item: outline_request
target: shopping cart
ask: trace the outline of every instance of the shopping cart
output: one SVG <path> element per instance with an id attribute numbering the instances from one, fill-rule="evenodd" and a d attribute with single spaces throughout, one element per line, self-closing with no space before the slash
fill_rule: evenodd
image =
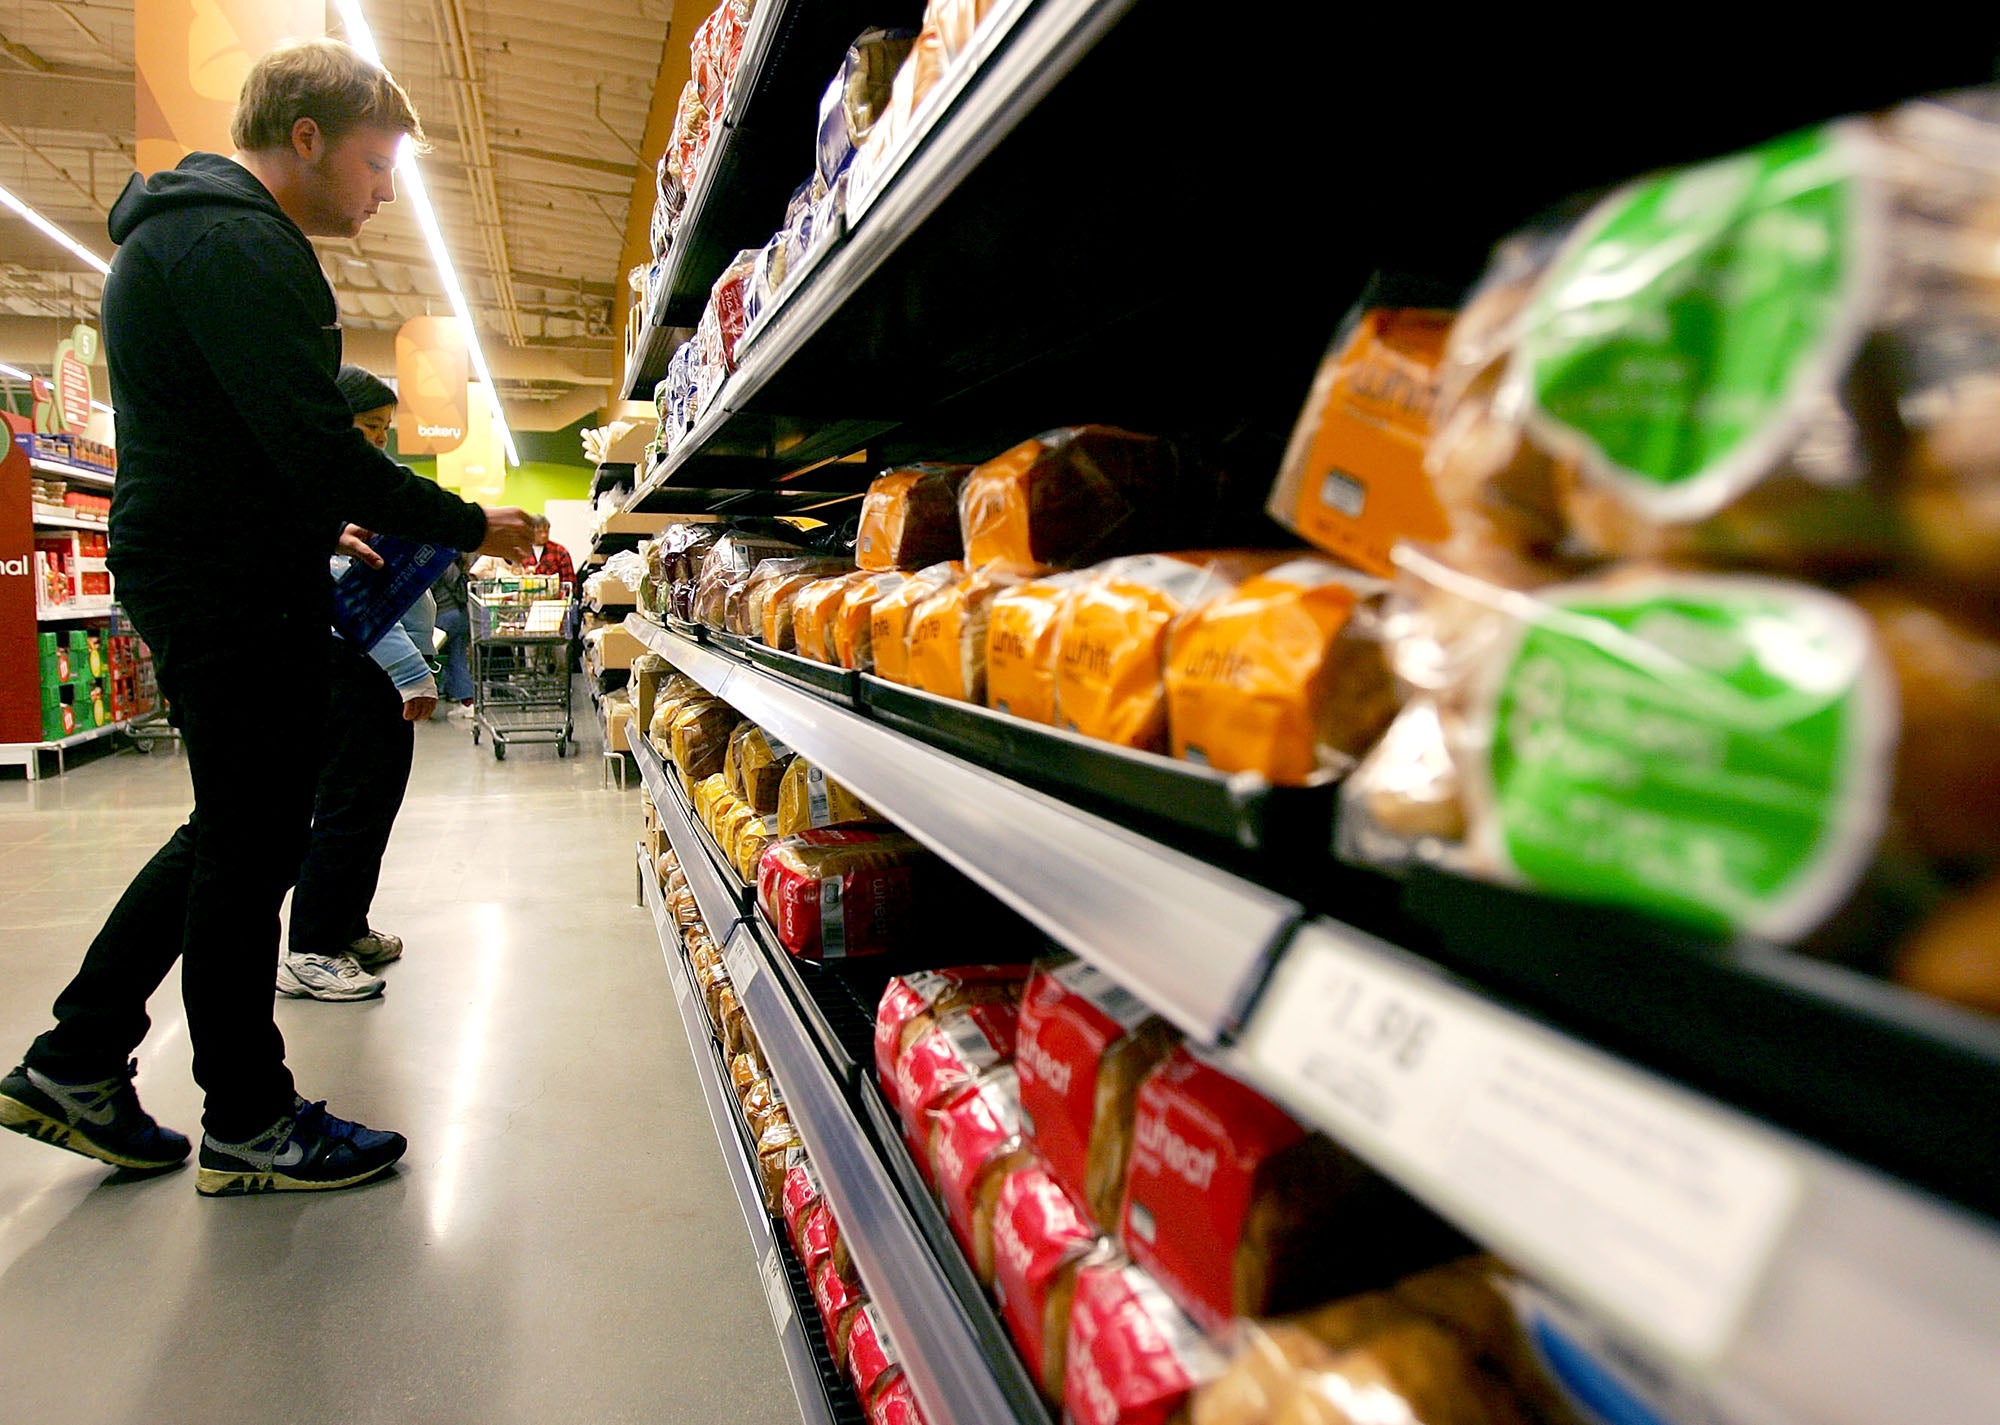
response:
<path id="1" fill-rule="evenodd" d="M 563 625 L 567 594 L 556 577 L 531 575 L 470 582 L 470 665 L 474 686 L 473 742 L 478 745 L 483 735 L 490 736 L 495 760 L 504 760 L 509 743 L 554 741 L 558 757 L 566 756 L 574 740 L 571 712 L 570 640 Z"/>

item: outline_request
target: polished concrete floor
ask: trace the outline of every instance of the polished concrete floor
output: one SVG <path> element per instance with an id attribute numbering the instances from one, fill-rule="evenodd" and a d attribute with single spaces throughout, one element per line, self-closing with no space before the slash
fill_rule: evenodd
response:
<path id="1" fill-rule="evenodd" d="M 89 1160 L 0 1133 L 0 1422 L 13 1425 L 173 1422 L 502 1425 L 506 1422 L 771 1422 L 796 1418 L 738 1209 L 729 1193 L 647 913 L 632 906 L 638 791 L 602 790 L 595 746 L 564 762 L 549 747 L 519 748 L 503 764 L 472 748 L 461 723 L 421 726 L 413 784 L 391 847 L 373 921 L 409 943 L 379 1002 L 276 1002 L 300 1090 L 345 1116 L 407 1133 L 413 1146 L 392 1180 L 346 1193 L 210 1200 L 195 1195 L 192 1170 L 123 1183 Z M 17 1058 L 127 879 L 182 818 L 191 800 L 184 759 L 165 750 L 103 757 L 38 785 L 0 776 L 0 1054 Z M 160 1121 L 194 1133 L 200 1113 L 176 979 L 155 996 L 137 1084 Z"/>

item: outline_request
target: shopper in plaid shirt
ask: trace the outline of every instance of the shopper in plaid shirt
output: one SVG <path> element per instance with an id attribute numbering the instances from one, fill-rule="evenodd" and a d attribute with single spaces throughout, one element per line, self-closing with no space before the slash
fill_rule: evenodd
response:
<path id="1" fill-rule="evenodd" d="M 532 515 L 533 558 L 524 571 L 527 575 L 557 575 L 564 584 L 573 587 L 575 583 L 575 573 L 572 558 L 563 546 L 549 539 L 549 523 L 545 515 Z"/>

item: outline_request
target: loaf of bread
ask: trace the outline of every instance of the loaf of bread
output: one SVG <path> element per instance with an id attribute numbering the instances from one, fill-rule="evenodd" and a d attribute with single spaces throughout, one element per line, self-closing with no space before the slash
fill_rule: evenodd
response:
<path id="1" fill-rule="evenodd" d="M 717 1007 L 723 1047 L 726 1055 L 733 1057 L 737 1054 L 748 1053 L 761 1058 L 761 1050 L 757 1043 L 747 1013 L 739 1001 L 734 985 L 725 981 L 717 991 Z"/>
<path id="2" fill-rule="evenodd" d="M 941 585 L 913 607 L 908 629 L 908 684 L 924 691 L 956 701 L 986 702 L 987 625 L 993 600 L 1003 591 L 1023 583 L 1028 575 L 999 566 L 983 568 L 962 581 Z"/>
<path id="3" fill-rule="evenodd" d="M 1177 620 L 1167 634 L 1165 680 L 1173 755 L 1227 772 L 1256 772 L 1277 785 L 1300 785 L 1319 777 L 1344 773 L 1375 743 L 1395 715 L 1400 695 L 1383 650 L 1379 609 L 1386 586 L 1317 558 L 1300 558 L 1254 576 Z"/>
<path id="4" fill-rule="evenodd" d="M 810 1278 L 822 1262 L 831 1262 L 837 1274 L 853 1277 L 852 1260 L 832 1211 L 822 1202 L 808 1213 L 803 1222 L 798 1249 L 800 1260 Z"/>
<path id="5" fill-rule="evenodd" d="M 873 616 L 877 604 L 904 584 L 909 576 L 897 571 L 886 571 L 849 583 L 835 618 L 833 634 L 837 660 L 842 667 L 865 672 L 873 672 Z"/>
<path id="6" fill-rule="evenodd" d="M 1113 560 L 1094 570 L 1067 599 L 1057 625 L 1056 705 L 1063 726 L 1087 736 L 1146 751 L 1165 753 L 1170 745 L 1164 665 L 1168 636 L 1176 621 L 1229 590 L 1241 576 L 1276 562 L 1279 556 L 1197 554 L 1144 554 Z"/>
<path id="7" fill-rule="evenodd" d="M 749 1053 L 741 1053 L 732 1057 L 730 1066 L 732 1083 L 739 1105 L 743 1105 L 749 1091 L 768 1076 L 757 1058 Z"/>
<path id="8" fill-rule="evenodd" d="M 695 984 L 700 993 L 712 1028 L 717 1037 L 721 1039 L 725 1004 L 722 996 L 730 987 L 729 977 L 719 958 L 711 962 L 694 965 Z"/>
<path id="9" fill-rule="evenodd" d="M 782 836 L 795 835 L 811 829 L 876 821 L 881 819 L 857 797 L 815 765 L 795 757 L 786 767 L 780 783 L 777 809 L 777 833 Z"/>
<path id="10" fill-rule="evenodd" d="M 779 1210 L 795 1253 L 803 1257 L 803 1234 L 809 1215 L 823 1201 L 823 1191 L 818 1177 L 802 1144 L 792 1150 L 785 1163 Z"/>
<path id="11" fill-rule="evenodd" d="M 1117 1225 L 1131 1146 L 1135 1100 L 1140 1083 L 1173 1050 L 1176 1035 L 1139 1000 L 1085 961 L 1052 961 L 1037 968 L 1022 997 L 1015 1056 L 1022 1100 L 1036 1143 L 1052 1174 L 1102 1228 Z"/>
<path id="12" fill-rule="evenodd" d="M 779 839 L 765 850 L 758 873 L 758 898 L 781 944 L 793 956 L 814 961 L 889 953 L 906 948 L 915 928 L 914 903 L 928 853 L 914 840 L 895 832 L 821 827 Z"/>
<path id="13" fill-rule="evenodd" d="M 763 856 L 775 838 L 768 818 L 756 817 L 738 831 L 731 854 L 733 867 L 738 877 L 746 886 L 755 884 Z"/>
<path id="14" fill-rule="evenodd" d="M 1103 1241 L 1042 1161 L 1035 1160 L 1008 1173 L 1000 1188 L 993 1215 L 994 1292 L 1011 1335 L 1047 1400 L 1059 1404 L 1064 1396 L 1066 1350 L 1071 1304 L 1078 1270 Z"/>
<path id="15" fill-rule="evenodd" d="M 789 1116 L 782 1095 L 773 1079 L 766 1076 L 754 1081 L 742 1098 L 742 1109 L 753 1136 L 761 1140 L 763 1133 L 780 1122 L 789 1122 Z M 746 1054 L 738 1057 L 753 1057 Z"/>
<path id="16" fill-rule="evenodd" d="M 875 675 L 891 682 L 908 685 L 908 635 L 911 616 L 917 604 L 936 589 L 967 577 L 966 565 L 955 560 L 925 567 L 911 575 L 901 585 L 877 598 L 870 617 L 870 643 Z"/>
<path id="17" fill-rule="evenodd" d="M 669 741 L 672 760 L 679 770 L 685 787 L 690 790 L 703 779 L 721 773 L 726 756 L 729 736 L 741 719 L 732 707 L 716 698 L 690 701 L 674 716 L 669 728 Z"/>
<path id="18" fill-rule="evenodd" d="M 693 618 L 711 628 L 723 631 L 745 632 L 747 584 L 758 567 L 768 560 L 807 557 L 807 551 L 786 541 L 731 532 L 716 539 L 703 557 L 694 595 Z M 736 609 L 734 629 L 729 626 L 732 594 Z"/>
<path id="19" fill-rule="evenodd" d="M 787 1122 L 772 1127 L 759 1138 L 757 1148 L 760 1183 L 767 1212 L 775 1216 L 781 1211 L 786 1174 L 794 1152 L 803 1152 L 803 1141 L 794 1126 Z"/>
<path id="20" fill-rule="evenodd" d="M 1086 573 L 1070 572 L 1046 576 L 1001 589 L 992 601 L 988 614 L 986 662 L 986 703 L 994 709 L 1041 725 L 1056 725 L 1056 676 L 1059 621 L 1073 591 L 1089 577 Z"/>
<path id="21" fill-rule="evenodd" d="M 1083 1265 L 1076 1275 L 1066 1350 L 1065 1419 L 1071 1425 L 1188 1425 L 1187 1405 L 1193 1390 L 1220 1373 L 1224 1363 L 1217 1350 L 1146 1272 L 1115 1255 Z"/>
<path id="22" fill-rule="evenodd" d="M 814 1297 L 834 1360 L 846 1359 L 849 1342 L 849 1334 L 855 1317 L 867 1300 L 859 1281 L 851 1272 L 844 1274 L 837 1270 L 832 1259 L 821 1262 L 810 1278 Z"/>
<path id="23" fill-rule="evenodd" d="M 869 1403 L 866 1410 L 867 1425 L 926 1425 L 906 1373 L 898 1372 L 879 1388 L 874 1400 Z"/>
<path id="24" fill-rule="evenodd" d="M 848 1376 L 864 1409 L 902 1372 L 901 1359 L 894 1342 L 874 1304 L 864 1304 L 851 1323 L 846 1364 Z"/>
<path id="25" fill-rule="evenodd" d="M 768 560 L 758 566 L 745 583 L 743 628 L 733 630 L 767 642 L 774 620 L 773 601 L 781 602 L 815 579 L 840 573 L 848 567 L 845 560 L 830 556 L 803 556 Z M 785 621 L 783 613 L 777 613 L 775 620 L 781 627 Z"/>
<path id="26" fill-rule="evenodd" d="M 779 790 L 785 770 L 795 754 L 783 742 L 776 742 L 757 724 L 745 722 L 734 729 L 730 739 L 725 774 L 732 790 L 741 797 L 761 816 L 775 815 L 778 809 Z"/>
<path id="27" fill-rule="evenodd" d="M 2000 875 L 1995 875 L 1949 902 L 1923 923 L 1897 950 L 1891 969 L 1892 978 L 1911 989 L 1994 1015 L 2000 1015 Z"/>
<path id="28" fill-rule="evenodd" d="M 1019 1006 L 1008 1000 L 973 1002 L 939 1015 L 929 1029 L 910 1041 L 897 1057 L 893 1094 L 911 1156 L 928 1181 L 931 1173 L 930 1133 L 933 1111 L 986 1074 L 1014 1060 Z"/>
<path id="29" fill-rule="evenodd" d="M 1080 426 L 1048 431 L 975 468 L 960 487 L 959 506 L 966 562 L 975 569 L 994 564 L 1020 569 L 1042 567 L 1071 568 L 1113 555 L 1182 543 L 1203 511 L 1192 507 L 1185 489 L 1180 452 L 1165 440 L 1102 426 Z"/>
<path id="30" fill-rule="evenodd" d="M 873 571 L 911 570 L 962 557 L 963 549 L 958 517 L 958 491 L 972 467 L 946 464 L 919 464 L 886 471 L 870 485 L 863 506 L 855 550 L 855 562 L 861 569 Z"/>
<path id="31" fill-rule="evenodd" d="M 684 888 L 672 896 L 667 905 L 676 923 L 684 930 L 701 923 L 702 919 L 699 908 L 691 889 Z"/>
<path id="32" fill-rule="evenodd" d="M 932 1112 L 929 1137 L 931 1177 L 956 1237 L 983 1286 L 993 1285 L 993 1218 L 1005 1174 L 1034 1160 L 1023 1131 L 1018 1085 L 1012 1066 L 1000 1066 L 939 1104 Z"/>
<path id="33" fill-rule="evenodd" d="M 834 638 L 835 626 L 847 592 L 854 582 L 871 577 L 866 573 L 851 573 L 823 577 L 806 586 L 793 600 L 792 609 L 795 649 L 799 656 L 822 663 L 837 664 L 838 656 Z"/>
<path id="34" fill-rule="evenodd" d="M 1120 1235 L 1124 1247 L 1204 1329 L 1220 1334 L 1237 1317 L 1269 1315 L 1380 1283 L 1398 1272 L 1436 1262 L 1449 1254 L 1458 1239 L 1406 1195 L 1327 1139 L 1307 1132 L 1278 1106 L 1182 1046 L 1149 1075 L 1139 1089 Z"/>
<path id="35" fill-rule="evenodd" d="M 765 593 L 762 608 L 761 638 L 767 646 L 786 651 L 794 650 L 796 646 L 794 615 L 796 601 L 799 594 L 826 575 L 822 570 L 809 573 L 790 575 L 774 582 Z"/>
<path id="36" fill-rule="evenodd" d="M 883 993 L 876 1012 L 874 1050 L 878 1079 L 890 1108 L 900 1111 L 895 1068 L 904 1050 L 930 1030 L 939 1016 L 973 1004 L 994 1003 L 1018 1005 L 1030 968 L 1024 965 L 976 965 L 914 972 L 891 979 Z"/>

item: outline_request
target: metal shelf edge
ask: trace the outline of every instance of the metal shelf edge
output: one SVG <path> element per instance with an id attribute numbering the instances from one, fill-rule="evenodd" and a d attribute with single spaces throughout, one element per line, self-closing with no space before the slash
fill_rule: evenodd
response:
<path id="1" fill-rule="evenodd" d="M 733 932 L 741 919 L 740 903 L 713 862 L 692 821 L 689 808 L 674 779 L 655 749 L 643 737 L 634 747 L 643 780 L 653 795 L 656 807 L 712 937 L 720 946 Z"/>
<path id="2" fill-rule="evenodd" d="M 626 627 L 701 684 L 801 752 L 1039 928 L 1118 979 L 1194 1037 L 1213 1044 L 1231 1032 L 1266 971 L 1268 956 L 1302 913 L 1298 905 L 1198 860 L 895 732 L 761 671 L 633 616 Z"/>
<path id="3" fill-rule="evenodd" d="M 730 1115 L 734 1111 L 709 1045 L 709 1029 L 670 933 L 657 882 L 641 848 L 638 861 L 682 1025 L 729 1181 L 745 1220 L 753 1258 L 761 1271 L 777 1248 L 770 1218 L 762 1202 L 761 1186 L 745 1157 Z M 782 1325 L 773 1317 L 780 1353 L 805 1425 L 837 1425 L 827 1402 L 819 1372 L 795 1307 Z"/>

